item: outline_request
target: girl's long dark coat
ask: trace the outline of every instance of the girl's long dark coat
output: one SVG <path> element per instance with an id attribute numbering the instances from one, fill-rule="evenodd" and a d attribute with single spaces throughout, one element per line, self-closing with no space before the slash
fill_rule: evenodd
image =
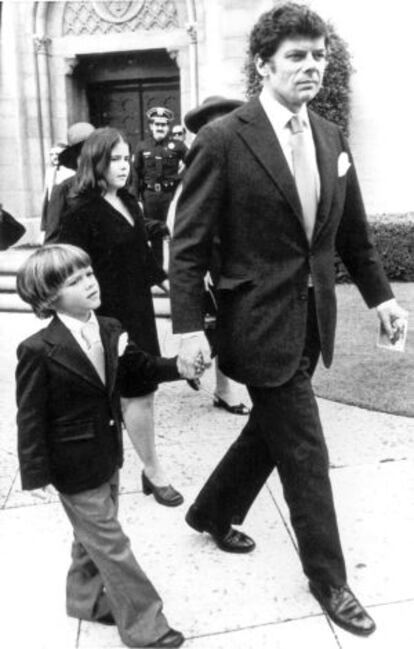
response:
<path id="1" fill-rule="evenodd" d="M 117 318 L 137 345 L 147 352 L 158 356 L 159 350 L 151 291 L 151 286 L 162 281 L 166 274 L 157 266 L 148 243 L 143 218 L 135 199 L 125 190 L 120 190 L 119 195 L 135 221 L 134 227 L 99 194 L 92 192 L 82 195 L 72 202 L 70 207 L 63 216 L 58 239 L 60 243 L 68 243 L 81 247 L 90 255 L 94 271 L 100 285 L 102 302 L 98 314 Z"/>

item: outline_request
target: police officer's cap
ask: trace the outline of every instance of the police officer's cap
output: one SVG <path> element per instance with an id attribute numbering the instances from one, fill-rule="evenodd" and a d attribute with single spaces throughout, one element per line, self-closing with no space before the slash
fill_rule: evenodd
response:
<path id="1" fill-rule="evenodd" d="M 167 120 L 167 122 L 171 122 L 174 118 L 174 113 L 167 108 L 163 107 L 152 107 L 147 111 L 146 115 L 149 120 L 153 120 L 159 118 Z"/>

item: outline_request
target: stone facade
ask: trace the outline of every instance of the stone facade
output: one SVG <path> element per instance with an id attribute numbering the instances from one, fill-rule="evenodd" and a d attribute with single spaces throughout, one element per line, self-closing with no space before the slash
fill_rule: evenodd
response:
<path id="1" fill-rule="evenodd" d="M 218 94 L 244 98 L 245 82 L 243 71 L 249 31 L 257 16 L 275 3 L 271 0 L 175 0 L 141 0 L 110 2 L 94 2 L 90 0 L 47 2 L 5 0 L 1 5 L 0 45 L 1 51 L 0 77 L 0 203 L 28 225 L 28 240 L 36 240 L 43 189 L 43 177 L 50 147 L 56 141 L 65 140 L 67 127 L 75 121 L 90 119 L 85 77 L 78 73 L 84 62 L 103 55 L 142 57 L 141 69 L 142 78 L 156 74 L 150 64 L 152 53 L 164 54 L 164 71 L 158 70 L 158 77 L 178 74 L 182 115 L 207 95 Z M 410 4 L 403 0 L 394 0 L 392 15 L 384 3 L 362 3 L 357 0 L 314 0 L 311 4 L 336 25 L 337 30 L 349 44 L 354 64 L 351 130 L 351 141 L 369 214 L 414 212 L 414 192 L 412 188 L 409 159 L 414 148 L 414 129 L 407 128 L 408 120 L 403 107 L 413 105 L 414 91 L 411 83 L 410 20 Z"/>

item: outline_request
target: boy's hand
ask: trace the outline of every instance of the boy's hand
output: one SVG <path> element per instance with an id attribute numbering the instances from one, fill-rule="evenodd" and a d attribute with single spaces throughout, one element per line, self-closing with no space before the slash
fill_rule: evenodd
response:
<path id="1" fill-rule="evenodd" d="M 211 357 L 209 344 L 204 332 L 196 332 L 188 336 L 185 334 L 181 335 L 178 357 L 184 372 L 183 374 L 184 378 L 191 379 L 199 377 L 203 372 L 207 368 L 211 365 Z"/>
<path id="2" fill-rule="evenodd" d="M 189 368 L 187 364 L 179 357 L 177 359 L 177 368 L 182 378 L 189 380 L 198 379 L 202 375 L 205 370 L 205 365 L 202 354 L 200 352 L 195 360 L 193 367 Z"/>

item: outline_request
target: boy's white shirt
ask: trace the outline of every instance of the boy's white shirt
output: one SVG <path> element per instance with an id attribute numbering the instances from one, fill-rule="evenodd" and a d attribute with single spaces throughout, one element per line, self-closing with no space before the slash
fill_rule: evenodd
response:
<path id="1" fill-rule="evenodd" d="M 86 341 L 82 335 L 82 328 L 86 323 L 78 319 L 62 313 L 57 313 L 58 317 L 61 321 L 69 330 L 84 352 L 87 353 L 88 349 Z M 99 340 L 100 338 L 99 325 L 95 314 L 92 310 L 90 316 L 87 322 L 90 323 L 96 324 Z"/>
<path id="2" fill-rule="evenodd" d="M 87 344 L 82 334 L 82 328 L 86 323 L 76 318 L 66 315 L 68 314 L 57 313 L 57 315 L 61 321 L 69 330 L 84 352 L 87 353 Z M 124 332 L 119 336 L 118 347 L 118 357 L 123 355 L 128 344 L 128 334 Z M 99 325 L 95 314 L 92 310 L 88 323 L 96 324 L 97 330 L 97 337 L 101 340 Z"/>

